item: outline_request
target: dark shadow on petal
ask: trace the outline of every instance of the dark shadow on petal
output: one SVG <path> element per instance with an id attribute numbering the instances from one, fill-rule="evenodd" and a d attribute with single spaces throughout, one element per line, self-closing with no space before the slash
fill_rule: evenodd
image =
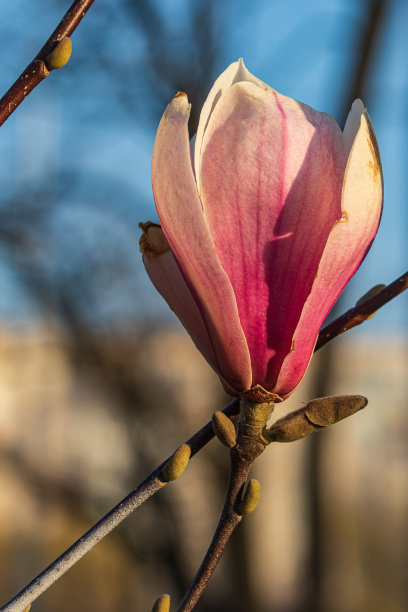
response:
<path id="1" fill-rule="evenodd" d="M 341 215 L 341 191 L 344 168 L 337 165 L 341 162 L 332 155 L 330 148 L 330 128 L 328 123 L 324 127 L 320 126 L 311 141 L 301 168 L 285 200 L 284 206 L 274 228 L 275 238 L 266 245 L 263 255 L 265 278 L 269 291 L 269 299 L 267 311 L 267 347 L 276 351 L 268 362 L 266 377 L 268 388 L 274 388 L 284 359 L 289 352 L 298 348 L 292 345 L 292 338 L 300 318 L 304 304 L 310 292 L 329 233 L 334 223 Z M 316 125 L 317 113 L 307 105 L 302 105 L 302 109 L 310 124 Z M 336 189 L 338 195 L 337 203 L 332 201 L 333 181 L 338 183 Z M 322 323 L 319 318 L 316 322 L 316 335 Z M 322 180 L 322 175 L 327 176 L 327 181 Z M 304 360 L 308 361 L 310 356 L 306 355 Z"/>

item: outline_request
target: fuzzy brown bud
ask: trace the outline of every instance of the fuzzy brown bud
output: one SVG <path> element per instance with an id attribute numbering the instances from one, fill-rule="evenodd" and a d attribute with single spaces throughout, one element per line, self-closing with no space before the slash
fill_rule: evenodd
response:
<path id="1" fill-rule="evenodd" d="M 267 430 L 263 432 L 264 437 L 270 442 L 274 441 L 281 442 L 290 442 L 300 439 L 309 434 L 328 426 L 332 425 L 362 409 L 367 405 L 367 398 L 357 395 L 345 395 L 343 396 L 332 396 L 321 398 L 316 398 L 300 409 L 285 416 L 277 421 Z"/>

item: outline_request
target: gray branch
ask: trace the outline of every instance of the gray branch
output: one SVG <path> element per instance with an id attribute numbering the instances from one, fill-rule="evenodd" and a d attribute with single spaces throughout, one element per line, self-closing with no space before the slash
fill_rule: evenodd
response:
<path id="1" fill-rule="evenodd" d="M 160 479 L 160 475 L 164 466 L 170 457 L 159 466 L 140 484 L 92 527 L 24 588 L 12 599 L 0 609 L 1 612 L 23 612 L 27 606 L 42 594 L 68 570 L 136 509 L 168 483 Z M 195 454 L 214 437 L 211 420 L 185 443 L 191 448 L 191 457 Z M 239 400 L 234 400 L 222 411 L 230 417 L 239 414 Z"/>

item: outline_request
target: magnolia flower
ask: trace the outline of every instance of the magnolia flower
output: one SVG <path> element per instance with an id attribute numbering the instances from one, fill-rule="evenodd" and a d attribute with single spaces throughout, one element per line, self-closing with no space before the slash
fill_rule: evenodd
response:
<path id="1" fill-rule="evenodd" d="M 187 125 L 190 109 L 186 93 L 178 93 L 166 108 L 157 132 L 152 161 L 153 192 L 161 226 L 150 223 L 142 224 L 141 248 L 146 269 L 153 283 L 182 322 L 200 351 L 219 376 L 226 390 L 236 396 L 244 394 L 255 400 L 286 399 L 299 384 L 308 366 L 321 325 L 346 284 L 361 264 L 376 234 L 382 210 L 383 190 L 379 150 L 366 109 L 359 99 L 353 103 L 343 133 L 332 117 L 280 94 L 249 73 L 241 60 L 232 64 L 218 77 L 202 109 L 194 147 L 194 163 L 191 157 Z"/>

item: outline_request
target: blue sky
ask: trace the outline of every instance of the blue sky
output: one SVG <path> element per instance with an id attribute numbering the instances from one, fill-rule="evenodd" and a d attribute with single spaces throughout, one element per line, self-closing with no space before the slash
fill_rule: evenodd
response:
<path id="1" fill-rule="evenodd" d="M 93 53 L 86 46 L 89 32 L 106 37 L 106 44 L 112 47 L 113 63 L 135 57 L 135 66 L 144 48 L 137 32 L 123 24 L 120 30 L 100 31 L 100 12 L 108 6 L 105 0 L 97 0 L 73 37 L 73 55 L 67 67 L 51 76 L 37 88 L 1 129 L 0 154 L 2 161 L 0 172 L 3 194 L 17 194 L 49 181 L 61 188 L 66 171 L 74 172 L 77 189 L 53 221 L 62 236 L 53 257 L 61 258 L 57 274 L 65 274 L 64 258 L 69 250 L 69 232 L 86 234 L 86 223 L 96 221 L 96 213 L 83 212 L 78 204 L 91 192 L 109 193 L 112 210 L 98 212 L 97 222 L 102 236 L 129 238 L 129 233 L 134 232 L 134 251 L 125 253 L 138 280 L 139 296 L 135 309 L 138 314 L 168 318 L 167 307 L 146 281 L 137 248 L 137 220 L 156 219 L 150 183 L 150 162 L 158 116 L 145 118 L 143 104 L 149 105 L 149 95 L 141 78 L 139 90 L 129 93 L 142 102 L 142 111 L 125 113 L 118 103 L 112 73 L 97 64 L 85 75 L 78 70 L 83 53 Z M 220 51 L 217 68 L 219 72 L 242 55 L 249 70 L 279 91 L 335 116 L 343 115 L 345 85 L 354 61 L 351 42 L 362 28 L 365 2 L 356 0 L 251 0 L 228 0 L 223 3 L 223 14 L 217 27 Z M 406 107 L 408 102 L 408 71 L 405 64 L 408 53 L 408 4 L 403 0 L 389 1 L 383 27 L 370 70 L 367 105 L 378 139 L 382 156 L 385 187 L 385 204 L 382 224 L 373 247 L 344 297 L 344 308 L 351 307 L 361 294 L 378 282 L 389 283 L 406 270 L 408 249 L 406 245 L 408 188 L 407 173 L 408 164 Z M 19 0 L 0 4 L 0 89 L 4 91 L 38 50 L 70 4 L 48 0 Z M 16 280 L 10 256 L 0 248 L 0 314 L 5 320 L 32 317 L 36 310 Z M 406 323 L 408 297 L 402 296 L 381 311 L 362 333 L 396 332 Z M 170 0 L 165 5 L 163 16 L 171 26 L 176 42 L 186 21 L 186 0 Z M 115 313 L 118 302 L 107 292 L 101 314 Z M 123 291 L 132 293 L 128 281 L 124 279 Z"/>

